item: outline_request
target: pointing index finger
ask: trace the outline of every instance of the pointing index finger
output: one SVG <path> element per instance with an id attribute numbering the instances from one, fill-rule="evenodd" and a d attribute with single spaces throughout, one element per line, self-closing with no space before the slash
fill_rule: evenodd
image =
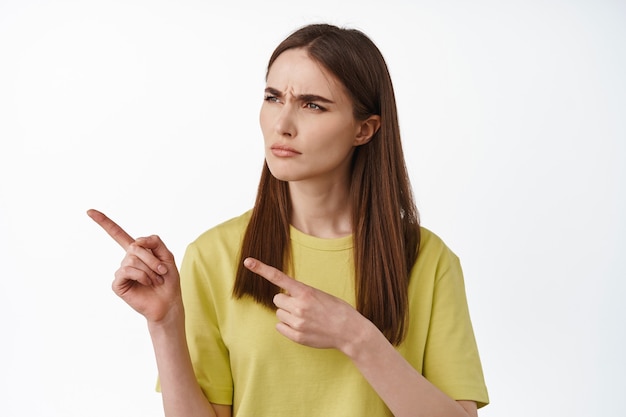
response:
<path id="1" fill-rule="evenodd" d="M 118 225 L 104 214 L 94 209 L 87 210 L 87 215 L 104 229 L 124 250 L 127 250 L 129 246 L 135 240 Z"/>
<path id="2" fill-rule="evenodd" d="M 244 261 L 244 266 L 279 287 L 288 292 L 290 295 L 297 295 L 300 289 L 300 292 L 305 284 L 301 283 L 285 274 L 281 271 L 258 260 L 253 258 L 246 258 Z"/>

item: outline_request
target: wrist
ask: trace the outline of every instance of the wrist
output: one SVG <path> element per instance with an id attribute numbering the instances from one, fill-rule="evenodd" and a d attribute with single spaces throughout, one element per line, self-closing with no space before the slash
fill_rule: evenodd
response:
<path id="1" fill-rule="evenodd" d="M 181 301 L 173 304 L 165 315 L 158 320 L 148 320 L 147 323 L 150 334 L 167 333 L 177 329 L 184 329 L 185 319 L 185 312 Z"/>
<path id="2" fill-rule="evenodd" d="M 372 322 L 363 316 L 360 316 L 361 318 L 359 325 L 353 327 L 354 331 L 340 349 L 344 354 L 354 362 L 356 362 L 366 354 L 379 335 L 382 336 L 382 334 Z"/>

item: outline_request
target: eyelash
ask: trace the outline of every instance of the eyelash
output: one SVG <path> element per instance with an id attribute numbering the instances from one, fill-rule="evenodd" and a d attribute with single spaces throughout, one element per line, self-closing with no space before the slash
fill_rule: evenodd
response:
<path id="1" fill-rule="evenodd" d="M 313 110 L 320 111 L 324 111 L 327 110 L 323 107 L 315 103 L 307 103 L 305 106 L 310 109 Z M 312 107 L 313 106 L 315 107 Z"/>
<path id="2" fill-rule="evenodd" d="M 323 107 L 318 104 L 310 102 L 305 104 L 305 108 L 312 110 L 319 111 L 326 111 L 326 108 Z M 265 95 L 264 97 L 264 101 L 271 103 L 277 103 L 281 101 L 276 96 L 272 95 L 271 95 Z"/>

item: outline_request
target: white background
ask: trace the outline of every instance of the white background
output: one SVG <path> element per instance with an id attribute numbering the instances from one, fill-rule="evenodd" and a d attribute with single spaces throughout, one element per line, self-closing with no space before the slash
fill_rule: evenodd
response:
<path id="1" fill-rule="evenodd" d="M 619 1 L 404 1 L 230 2 L 218 5 L 200 1 L 61 1 L 1 0 L 0 15 L 0 416 L 160 416 L 160 396 L 154 392 L 156 369 L 144 320 L 110 292 L 112 276 L 123 253 L 84 213 L 89 207 L 103 210 L 135 236 L 159 233 L 180 261 L 187 243 L 206 229 L 251 207 L 263 158 L 258 112 L 263 96 L 265 64 L 276 44 L 301 24 L 322 21 L 359 28 L 371 36 L 385 55 L 395 84 L 406 155 L 424 225 L 439 234 L 463 260 L 469 301 L 492 403 L 481 411 L 481 416 L 623 416 L 625 331 L 626 225 L 625 181 L 626 177 L 626 5 Z"/>

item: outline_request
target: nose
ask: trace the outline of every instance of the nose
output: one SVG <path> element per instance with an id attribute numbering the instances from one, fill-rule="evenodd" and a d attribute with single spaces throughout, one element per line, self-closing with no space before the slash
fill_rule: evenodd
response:
<path id="1" fill-rule="evenodd" d="M 275 122 L 274 128 L 277 134 L 287 137 L 291 138 L 295 137 L 297 133 L 295 116 L 293 106 L 289 103 L 285 103 L 280 109 L 277 115 Z"/>

